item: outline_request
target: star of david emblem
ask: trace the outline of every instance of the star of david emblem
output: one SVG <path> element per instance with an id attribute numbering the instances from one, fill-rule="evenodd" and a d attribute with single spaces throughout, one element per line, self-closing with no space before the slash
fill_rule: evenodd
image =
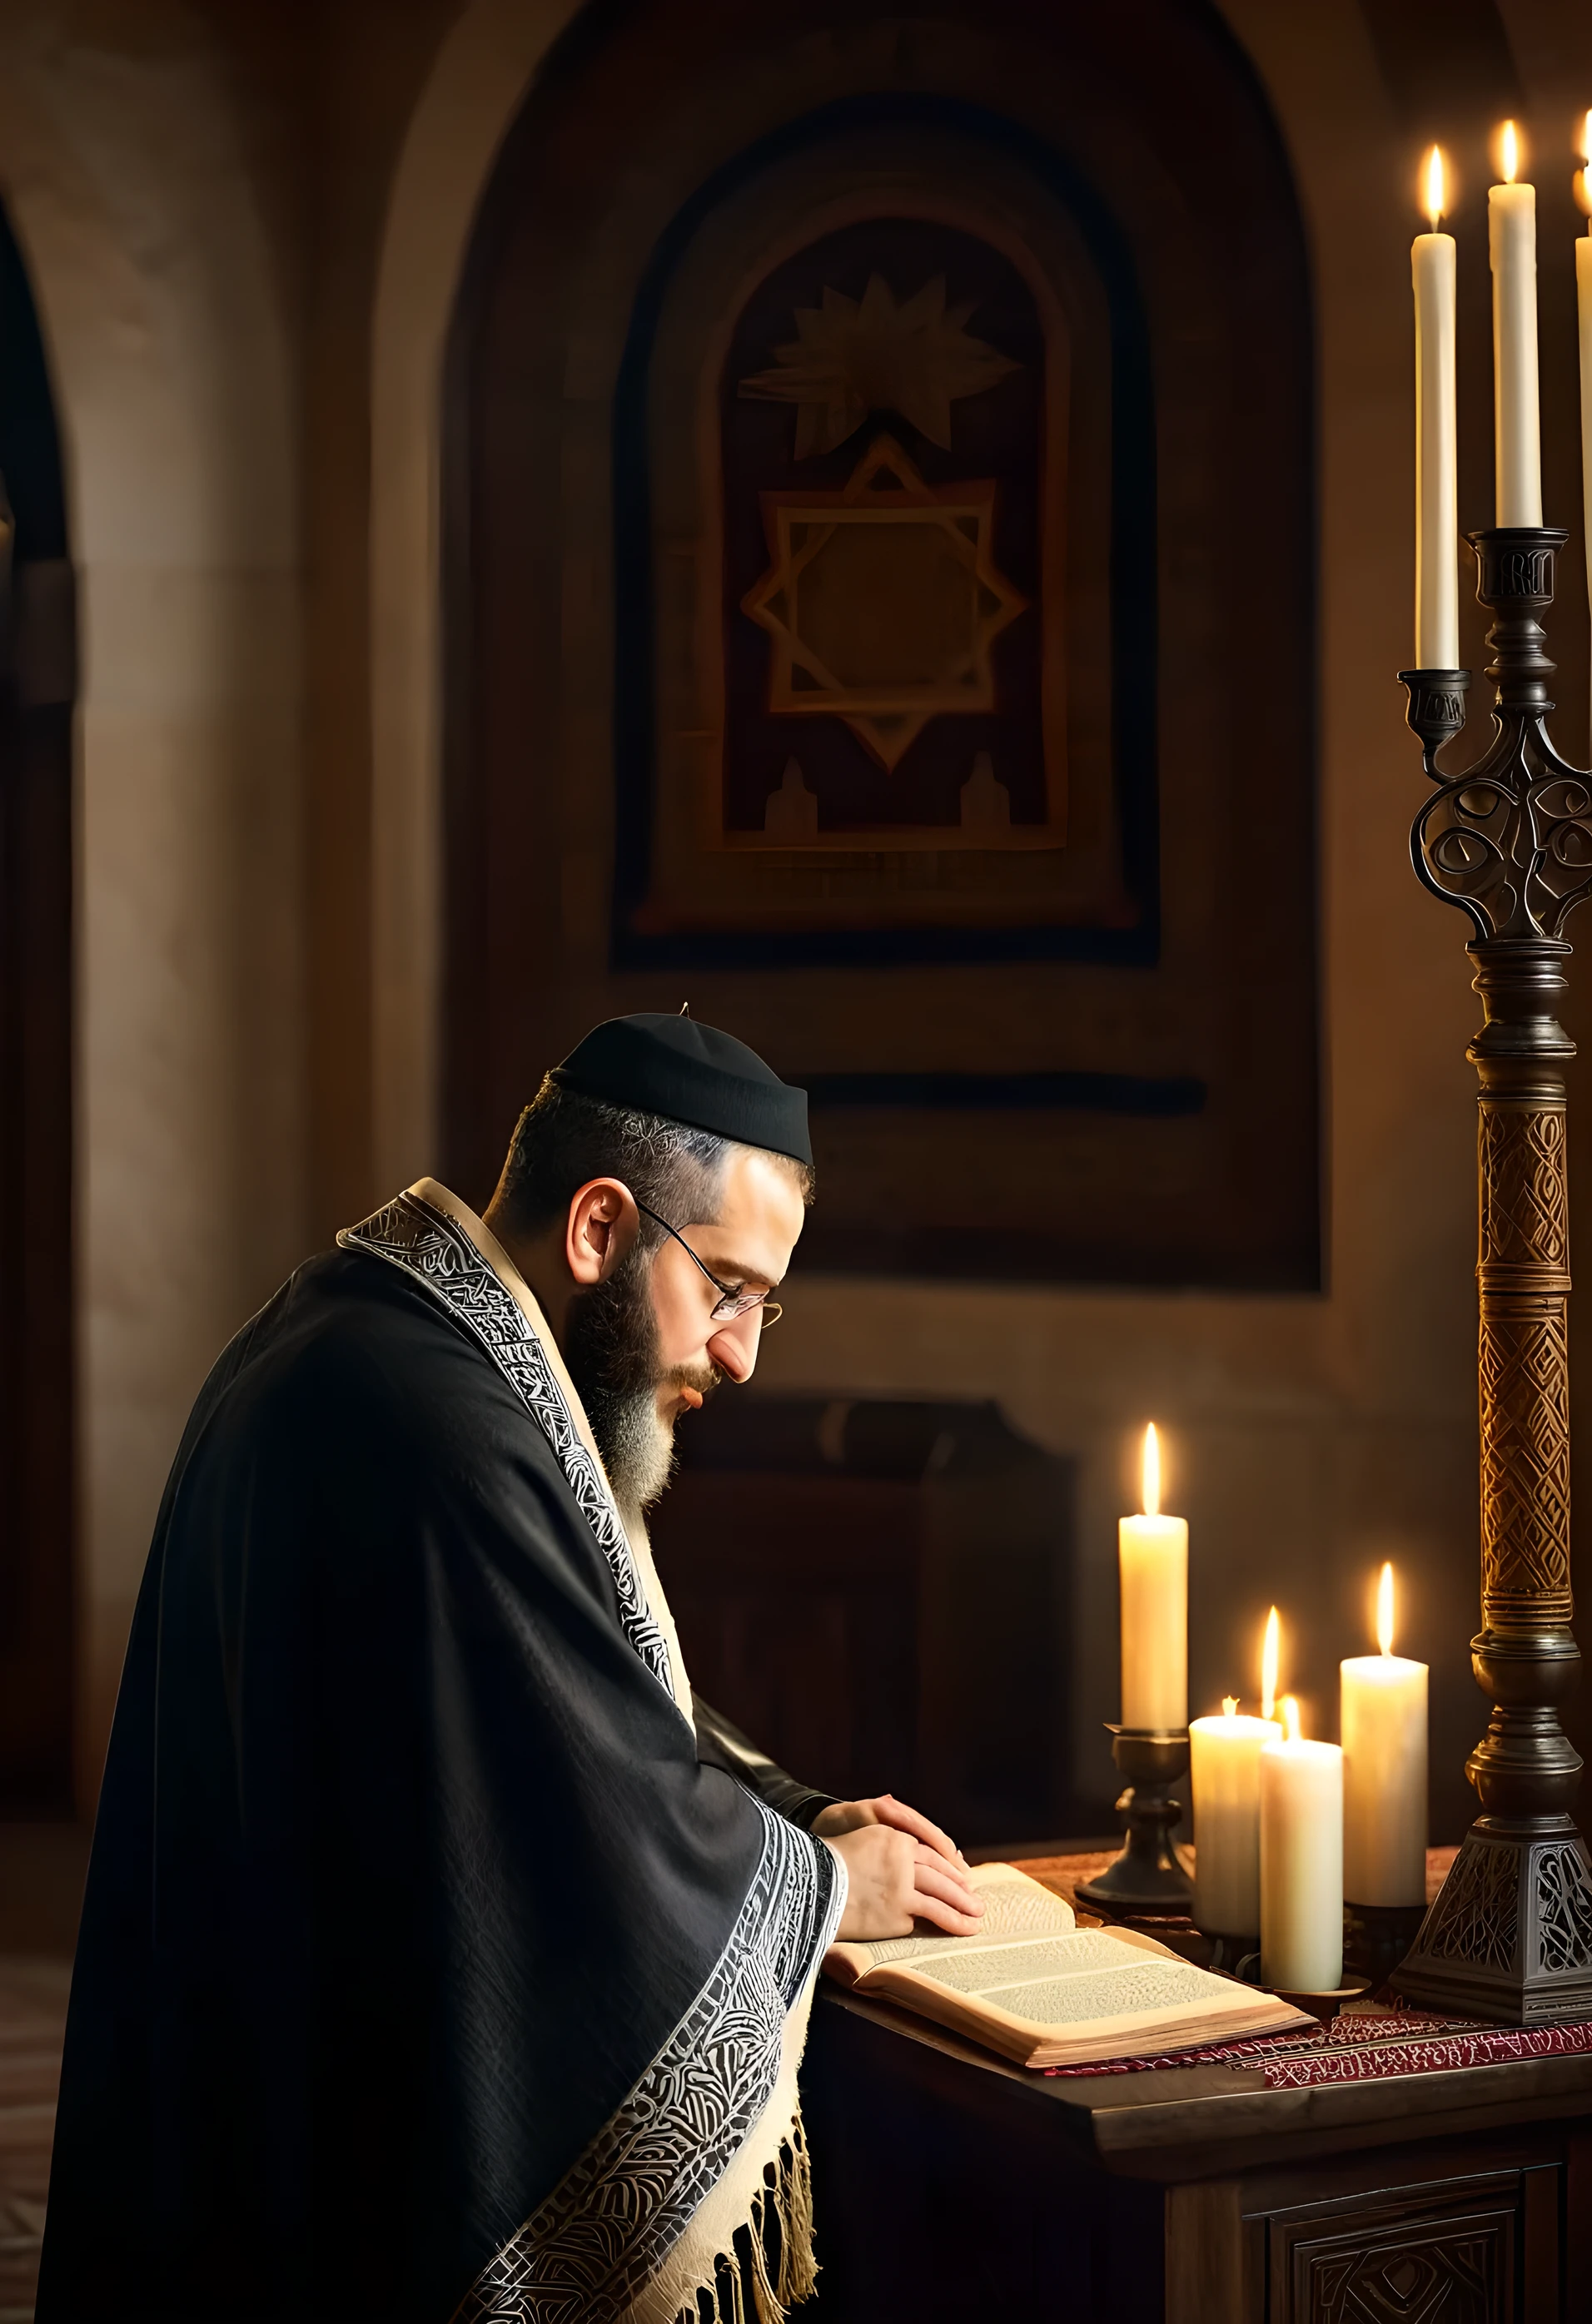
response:
<path id="1" fill-rule="evenodd" d="M 761 496 L 772 563 L 743 601 L 743 609 L 772 639 L 768 708 L 778 715 L 839 716 L 888 770 L 893 769 L 922 728 L 936 715 L 990 712 L 996 706 L 991 645 L 1029 604 L 993 561 L 995 482 L 988 479 L 930 488 L 900 445 L 887 434 L 876 437 L 841 490 L 775 492 Z"/>

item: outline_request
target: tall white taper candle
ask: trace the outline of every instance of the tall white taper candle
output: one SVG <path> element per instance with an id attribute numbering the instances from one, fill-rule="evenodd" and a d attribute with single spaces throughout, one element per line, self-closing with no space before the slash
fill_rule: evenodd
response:
<path id="1" fill-rule="evenodd" d="M 1584 210 L 1588 214 L 1588 230 L 1576 244 L 1583 473 L 1583 503 L 1587 575 L 1592 592 L 1592 112 L 1587 113 L 1582 147 L 1587 165 L 1577 177 L 1577 193 Z"/>
<path id="2" fill-rule="evenodd" d="M 1423 192 L 1432 231 L 1415 236 L 1412 249 L 1416 359 L 1416 668 L 1457 668 L 1458 657 L 1457 452 L 1455 345 L 1456 245 L 1453 236 L 1437 230 L 1446 202 L 1441 150 L 1434 146 L 1428 159 Z"/>
<path id="3" fill-rule="evenodd" d="M 1488 199 L 1490 259 L 1493 277 L 1495 463 L 1495 524 L 1500 527 L 1536 527 L 1541 525 L 1541 510 L 1536 280 L 1536 222 L 1534 186 L 1514 182 L 1520 148 L 1514 123 L 1505 122 L 1502 134 L 1504 182 L 1490 187 Z"/>

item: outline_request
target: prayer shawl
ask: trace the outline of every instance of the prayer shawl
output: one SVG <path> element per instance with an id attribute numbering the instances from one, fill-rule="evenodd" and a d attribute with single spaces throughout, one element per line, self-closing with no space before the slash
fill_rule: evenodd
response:
<path id="1" fill-rule="evenodd" d="M 794 2074 L 814 1977 L 843 1907 L 844 1875 L 835 1853 L 757 1795 L 757 1757 L 728 1730 L 699 1752 L 678 1649 L 645 1546 L 627 1541 L 577 1398 L 530 1294 L 482 1223 L 426 1180 L 300 1270 L 223 1356 L 196 1406 L 169 1481 L 134 1623 L 98 1816 L 69 2014 L 39 2301 L 40 2324 L 143 2319 L 162 2323 L 671 2324 L 682 2313 L 742 2319 L 744 2280 L 767 2319 L 811 2286 L 808 2181 Z"/>

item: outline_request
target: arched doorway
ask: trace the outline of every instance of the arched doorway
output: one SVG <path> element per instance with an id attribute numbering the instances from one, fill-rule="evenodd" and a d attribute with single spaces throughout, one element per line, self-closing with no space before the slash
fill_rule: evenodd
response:
<path id="1" fill-rule="evenodd" d="M 0 216 L 0 476 L 5 496 L 3 623 L 0 627 L 0 1815 L 67 1812 L 72 1804 L 73 1490 L 72 1047 L 74 621 L 61 456 L 45 355 L 26 272 L 8 224 Z"/>

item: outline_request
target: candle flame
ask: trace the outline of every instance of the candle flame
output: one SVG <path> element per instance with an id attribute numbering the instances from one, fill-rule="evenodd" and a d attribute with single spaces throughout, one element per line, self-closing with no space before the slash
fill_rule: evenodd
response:
<path id="1" fill-rule="evenodd" d="M 1393 1572 L 1391 1562 L 1385 1562 L 1381 1571 L 1377 1592 L 1376 1633 L 1381 1654 L 1384 1656 L 1392 1656 L 1394 1625 Z"/>
<path id="2" fill-rule="evenodd" d="M 1282 1697 L 1282 1709 L 1286 1740 L 1291 1743 L 1298 1743 L 1302 1739 L 1300 1707 L 1297 1698 L 1291 1694 Z"/>
<path id="3" fill-rule="evenodd" d="M 1262 1717 L 1269 1720 L 1274 1717 L 1280 1642 L 1280 1623 L 1278 1610 L 1273 1604 L 1269 1612 L 1265 1627 L 1262 1659 Z"/>
<path id="4" fill-rule="evenodd" d="M 1592 161 L 1587 166 L 1576 173 L 1572 181 L 1575 197 L 1583 213 L 1592 219 Z"/>
<path id="5" fill-rule="evenodd" d="M 1514 120 L 1509 119 L 1504 123 L 1500 136 L 1501 166 L 1504 183 L 1513 184 L 1517 178 L 1520 157 L 1520 141 Z"/>
<path id="6" fill-rule="evenodd" d="M 1422 205 L 1433 232 L 1437 230 L 1447 208 L 1445 161 L 1440 147 L 1434 144 L 1428 156 L 1424 172 Z"/>
<path id="7" fill-rule="evenodd" d="M 1227 1696 L 1223 1698 L 1223 1712 L 1225 1717 L 1230 1719 L 1237 1715 L 1239 1698 Z"/>
<path id="8" fill-rule="evenodd" d="M 1142 1468 L 1143 1512 L 1146 1517 L 1153 1517 L 1161 1515 L 1161 1466 L 1158 1437 L 1154 1424 L 1149 1424 L 1146 1428 L 1143 1444 Z"/>

